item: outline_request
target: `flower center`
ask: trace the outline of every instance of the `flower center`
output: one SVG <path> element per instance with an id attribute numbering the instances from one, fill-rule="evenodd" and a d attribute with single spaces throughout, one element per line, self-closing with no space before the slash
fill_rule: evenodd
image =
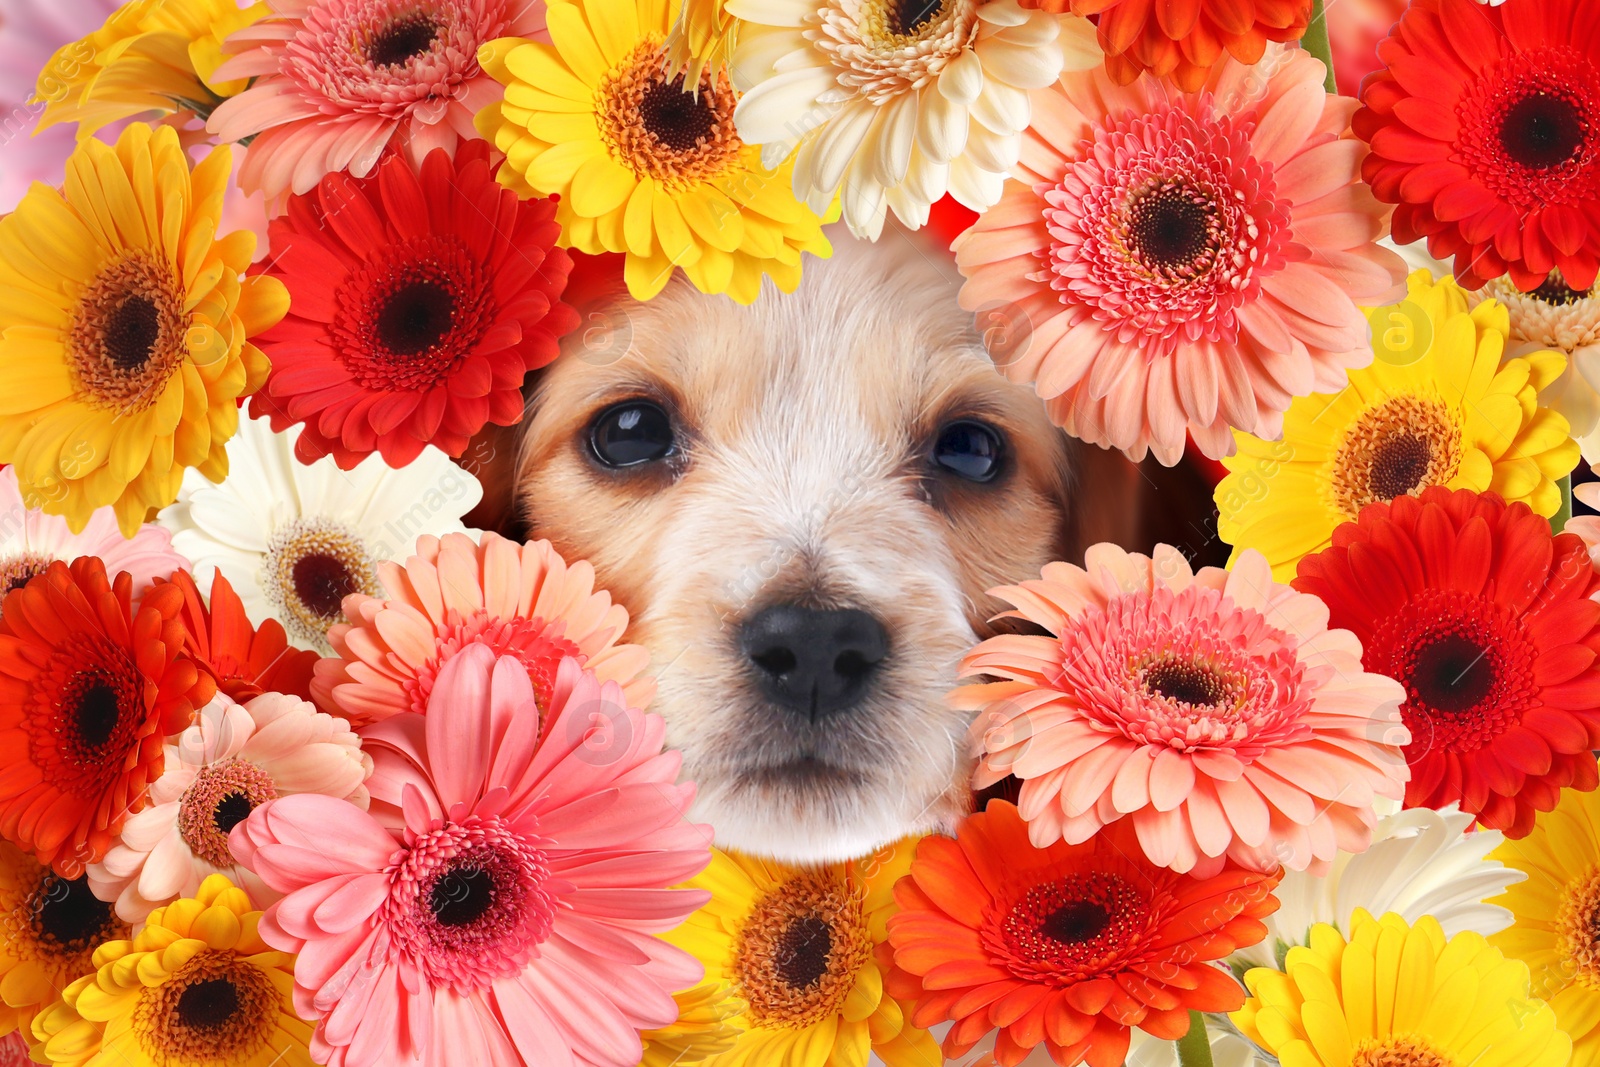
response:
<path id="1" fill-rule="evenodd" d="M 37 941 L 50 945 L 56 954 L 64 956 L 92 952 L 116 925 L 110 904 L 95 897 L 85 877 L 70 880 L 46 873 L 28 900 Z"/>
<path id="2" fill-rule="evenodd" d="M 1573 158 L 1585 141 L 1586 133 L 1583 115 L 1571 101 L 1559 96 L 1539 92 L 1515 101 L 1506 110 L 1499 131 L 1501 144 L 1509 157 L 1525 167 L 1541 170 L 1556 166 Z"/>
<path id="3" fill-rule="evenodd" d="M 733 115 L 736 98 L 725 76 L 703 72 L 697 92 L 686 92 L 682 74 L 669 77 L 664 49 L 658 35 L 649 35 L 625 59 L 603 77 L 598 90 L 597 119 L 601 136 L 615 160 L 641 178 L 654 178 L 676 193 L 716 176 L 736 162 L 744 147 L 734 130 Z"/>
<path id="4" fill-rule="evenodd" d="M 1177 658 L 1163 658 L 1142 668 L 1141 677 L 1145 688 L 1151 695 L 1166 698 L 1180 703 L 1203 707 L 1216 707 L 1231 701 L 1235 694 L 1233 685 L 1228 678 L 1207 665 Z"/>
<path id="5" fill-rule="evenodd" d="M 1454 152 L 1486 190 L 1519 208 L 1584 201 L 1588 196 L 1600 158 L 1600 69 L 1579 49 L 1563 44 L 1511 53 L 1477 77 L 1456 110 L 1460 129 Z"/>
<path id="6" fill-rule="evenodd" d="M 96 405 L 132 414 L 154 404 L 187 352 L 183 289 L 169 265 L 143 253 L 131 252 L 101 270 L 85 288 L 74 312 L 67 343 L 69 358 L 82 393 Z"/>
<path id="7" fill-rule="evenodd" d="M 1392 398 L 1362 414 L 1352 425 L 1331 462 L 1329 485 L 1335 508 L 1353 520 L 1367 504 L 1392 500 L 1398 496 L 1416 493 L 1429 486 L 1447 484 L 1459 470 L 1461 427 L 1444 403 L 1436 398 L 1405 395 Z"/>
<path id="8" fill-rule="evenodd" d="M 238 758 L 229 758 L 202 768 L 181 798 L 178 821 L 179 833 L 194 855 L 217 868 L 229 868 L 235 864 L 228 846 L 228 834 L 257 807 L 279 795 L 272 779 L 256 765 Z"/>
<path id="9" fill-rule="evenodd" d="M 913 37 L 930 24 L 946 5 L 947 0 L 897 0 L 887 10 L 889 27 L 896 36 Z"/>
<path id="10" fill-rule="evenodd" d="M 1578 303 L 1590 295 L 1590 290 L 1572 288 L 1567 285 L 1559 269 L 1554 269 L 1545 280 L 1527 295 L 1541 302 L 1553 306 L 1566 306 Z"/>
<path id="11" fill-rule="evenodd" d="M 495 891 L 493 876 L 487 871 L 477 866 L 465 865 L 449 870 L 434 883 L 429 896 L 429 905 L 437 921 L 443 926 L 465 926 L 480 919 L 493 906 Z"/>
<path id="12" fill-rule="evenodd" d="M 24 587 L 33 578 L 45 572 L 54 558 L 38 552 L 22 552 L 0 559 L 0 597 L 13 590 Z"/>
<path id="13" fill-rule="evenodd" d="M 1420 700 L 1436 710 L 1458 713 L 1471 710 L 1483 701 L 1495 683 L 1494 665 L 1486 650 L 1459 633 L 1446 633 L 1416 653 L 1411 680 Z"/>
<path id="14" fill-rule="evenodd" d="M 228 951 L 202 950 L 180 966 L 164 984 L 144 989 L 133 1014 L 133 1029 L 150 1058 L 157 1063 L 243 1063 L 262 1050 L 275 1031 L 283 999 L 264 972 Z"/>
<path id="15" fill-rule="evenodd" d="M 1131 251 L 1158 271 L 1178 269 L 1185 275 L 1196 273 L 1209 267 L 1221 238 L 1216 222 L 1213 205 L 1204 193 L 1187 187 L 1180 182 L 1167 181 L 1139 196 L 1128 211 L 1127 239 Z"/>
<path id="16" fill-rule="evenodd" d="M 448 288 L 432 280 L 416 280 L 408 283 L 394 292 L 384 304 L 374 325 L 378 341 L 394 355 L 412 356 L 428 351 L 437 346 L 451 329 L 456 300 Z"/>
<path id="17" fill-rule="evenodd" d="M 734 969 L 753 1019 L 761 1026 L 772 1028 L 804 1028 L 838 1013 L 871 951 L 870 933 L 864 928 L 861 894 L 836 875 L 821 872 L 797 876 L 758 900 L 739 934 Z"/>
<path id="18" fill-rule="evenodd" d="M 814 14 L 805 16 L 805 36 L 828 58 L 841 85 L 864 97 L 875 106 L 881 106 L 899 95 L 925 87 L 938 77 L 947 65 L 973 45 L 978 33 L 977 0 L 823 0 Z"/>
<path id="19" fill-rule="evenodd" d="M 1586 871 L 1570 881 L 1562 890 L 1555 923 L 1558 949 L 1567 968 L 1584 985 L 1592 989 L 1600 989 L 1600 868 L 1591 865 Z"/>
<path id="20" fill-rule="evenodd" d="M 326 647 L 326 629 L 342 617 L 341 606 L 344 597 L 354 593 L 376 594 L 378 590 L 375 567 L 363 541 L 347 526 L 327 519 L 300 518 L 284 525 L 272 537 L 263 563 L 264 591 L 279 611 L 277 615 L 291 635 L 301 642 Z"/>
<path id="21" fill-rule="evenodd" d="M 439 34 L 440 26 L 428 12 L 418 11 L 402 15 L 388 22 L 372 36 L 367 45 L 366 52 L 368 60 L 376 66 L 401 66 L 412 58 L 423 55 L 432 49 Z"/>
<path id="22" fill-rule="evenodd" d="M 143 706 L 139 696 L 140 684 L 132 664 L 126 663 L 126 671 L 120 671 L 99 665 L 76 671 L 68 679 L 57 700 L 61 749 L 82 767 L 101 763 L 110 757 L 110 750 L 125 741 L 137 714 L 123 715 L 124 710 L 135 711 Z M 126 652 L 117 657 L 126 661 Z"/>
<path id="23" fill-rule="evenodd" d="M 1454 1067 L 1451 1060 L 1435 1050 L 1423 1039 L 1407 1035 L 1393 1035 L 1384 1039 L 1363 1038 L 1352 1052 L 1350 1063 L 1352 1067 Z"/>
<path id="24" fill-rule="evenodd" d="M 1006 912 L 999 914 L 982 935 L 998 963 L 1023 980 L 1077 981 L 1117 968 L 1119 961 L 1136 948 L 1150 924 L 1150 909 L 1145 893 L 1124 877 L 1106 870 L 1074 874 L 1031 887 Z"/>
<path id="25" fill-rule="evenodd" d="M 554 681 L 561 659 L 568 656 L 585 659 L 578 645 L 562 636 L 563 622 L 546 623 L 543 619 L 516 617 L 504 619 L 479 610 L 465 620 L 456 622 L 438 636 L 436 652 L 406 684 L 412 710 L 424 713 L 439 670 L 465 647 L 476 643 L 488 646 L 497 656 L 512 655 L 526 669 L 535 692 L 536 704 L 542 717 L 547 709 Z"/>

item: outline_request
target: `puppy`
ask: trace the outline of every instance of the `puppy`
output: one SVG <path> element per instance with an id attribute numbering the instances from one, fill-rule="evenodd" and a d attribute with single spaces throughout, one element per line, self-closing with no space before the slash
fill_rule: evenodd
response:
<path id="1" fill-rule="evenodd" d="M 523 425 L 514 501 L 527 536 L 548 538 L 566 557 L 592 560 L 600 581 L 632 614 L 627 638 L 650 649 L 669 744 L 684 753 L 684 776 L 699 783 L 694 817 L 713 825 L 719 845 L 793 863 L 851 859 L 907 835 L 950 828 L 971 806 L 965 718 L 945 704 L 959 659 L 1003 608 L 986 590 L 1032 577 L 1051 559 L 1076 559 L 1093 540 L 1138 541 L 1144 479 L 1119 456 L 1077 446 L 1052 426 L 1033 392 L 996 374 L 971 315 L 956 305 L 959 282 L 946 255 L 898 232 L 867 245 L 839 233 L 831 260 L 810 260 L 794 294 L 766 290 L 750 308 L 698 293 L 680 277 L 646 304 L 615 294 L 587 313 L 611 329 L 603 344 L 581 329 L 539 381 Z"/>

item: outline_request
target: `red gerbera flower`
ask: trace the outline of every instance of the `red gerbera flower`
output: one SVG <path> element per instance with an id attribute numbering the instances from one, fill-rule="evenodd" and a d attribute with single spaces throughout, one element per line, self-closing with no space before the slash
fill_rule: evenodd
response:
<path id="1" fill-rule="evenodd" d="M 1474 289 L 1507 272 L 1522 291 L 1534 290 L 1558 267 L 1571 286 L 1584 290 L 1594 283 L 1600 259 L 1600 23 L 1587 0 L 1520 0 L 1491 7 L 1468 0 L 1413 0 L 1378 51 L 1385 68 L 1365 80 L 1352 129 L 1372 146 L 1362 171 L 1378 199 L 1396 205 L 1392 235 L 1403 244 L 1426 238 L 1430 252 L 1439 259 L 1455 259 L 1454 274 L 1464 288 Z"/>
<path id="2" fill-rule="evenodd" d="M 1536 813 L 1554 809 L 1561 787 L 1595 790 L 1598 770 L 1591 749 L 1600 748 L 1600 606 L 1589 598 L 1600 586 L 1582 540 L 1571 532 L 1552 536 L 1549 524 L 1522 503 L 1506 504 L 1496 495 L 1434 487 L 1419 495 L 1371 505 L 1334 532 L 1331 548 L 1301 560 L 1293 586 L 1327 602 L 1331 626 L 1352 630 L 1362 642 L 1364 667 L 1399 680 L 1409 693 L 1401 712 L 1413 740 L 1404 750 L 1413 774 L 1404 796 L 1407 807 L 1438 807 L 1454 802 L 1484 825 L 1518 838 L 1531 831 Z"/>
<path id="3" fill-rule="evenodd" d="M 931 835 L 920 842 L 909 874 L 894 887 L 900 911 L 888 919 L 888 943 L 879 949 L 884 962 L 894 961 L 884 987 L 895 997 L 916 1002 L 911 1021 L 923 1027 L 954 1021 L 942 1045 L 947 1059 L 959 1058 L 998 1026 L 994 1056 L 1005 1067 L 1018 1064 L 1041 1042 L 1057 1064 L 1120 1067 L 1128 1052 L 1131 1025 L 1164 1039 L 1179 1039 L 1189 1030 L 1189 1011 L 1230 1011 L 1244 1005 L 1245 991 L 1225 972 L 1210 963 L 1266 937 L 1262 918 L 1279 907 L 1272 893 L 1282 872 L 1261 873 L 1230 866 L 1211 878 L 1195 878 L 1147 861 L 1126 819 L 1082 843 L 1036 848 L 1015 805 L 993 800 L 986 810 L 963 821 L 954 840 Z"/>
<path id="4" fill-rule="evenodd" d="M 391 155 L 369 179 L 331 173 L 311 193 L 290 198 L 287 213 L 270 224 L 271 254 L 264 269 L 284 282 L 291 294 L 291 311 L 278 325 L 255 339 L 274 364 L 265 386 L 252 400 L 252 413 L 269 415 L 275 431 L 303 421 L 295 453 L 307 463 L 331 453 L 345 470 L 377 450 L 392 467 L 405 466 L 429 443 L 456 457 L 486 422 L 513 425 L 524 411 L 520 388 L 528 371 L 551 362 L 558 353 L 557 339 L 577 325 L 577 312 L 559 300 L 572 264 L 566 252 L 553 248 L 560 231 L 552 199 L 522 200 L 496 183 L 486 142 L 464 142 L 453 161 L 442 148 L 430 153 L 417 174 L 402 155 Z"/>
<path id="5" fill-rule="evenodd" d="M 80 557 L 69 564 L 58 561 L 24 587 L 9 592 L 0 606 L 0 835 L 30 852 L 66 879 L 80 876 L 86 864 L 100 861 L 127 816 L 146 806 L 146 785 L 163 772 L 163 737 L 187 727 L 196 708 L 211 699 L 216 686 L 183 654 L 182 593 L 172 582 L 154 585 L 134 608 L 131 602 L 132 576 L 124 572 L 110 582 L 98 557 Z"/>
<path id="6" fill-rule="evenodd" d="M 237 594 L 219 570 L 213 578 L 209 607 L 189 572 L 177 572 L 170 581 L 183 592 L 182 619 L 186 629 L 186 651 L 213 678 L 218 689 L 239 703 L 265 692 L 289 694 L 310 701 L 310 682 L 319 657 L 316 651 L 292 648 L 282 625 L 275 619 L 266 619 L 259 628 L 253 627 Z"/>

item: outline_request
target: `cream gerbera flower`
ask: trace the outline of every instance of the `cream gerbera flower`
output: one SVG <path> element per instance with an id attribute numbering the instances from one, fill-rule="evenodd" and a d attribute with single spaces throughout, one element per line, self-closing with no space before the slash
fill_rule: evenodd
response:
<path id="1" fill-rule="evenodd" d="M 820 213 L 839 196 L 845 220 L 854 234 L 877 239 L 889 209 L 912 229 L 925 224 L 931 204 L 946 193 L 978 212 L 997 203 L 1031 116 L 1028 92 L 1052 84 L 1064 69 L 1091 69 L 1103 59 L 1088 21 L 1025 8 L 1012 0 L 729 0 L 726 9 L 745 23 L 730 65 L 735 85 L 744 93 L 733 116 L 741 138 L 763 146 L 762 159 L 771 167 L 794 154 L 794 191 Z"/>
<path id="2" fill-rule="evenodd" d="M 560 195 L 556 216 L 563 229 L 562 244 L 587 253 L 626 252 L 625 277 L 631 295 L 644 300 L 660 292 L 677 266 L 704 293 L 725 293 L 743 304 L 753 301 L 765 273 L 785 292 L 798 285 L 803 251 L 826 257 L 832 250 L 820 228 L 829 200 L 812 212 L 793 197 L 788 166 L 779 158 L 764 168 L 759 149 L 743 143 L 734 128 L 735 96 L 725 75 L 704 69 L 686 86 L 683 75 L 670 74 L 664 41 L 676 11 L 676 0 L 579 0 L 549 4 L 549 44 L 508 37 L 488 44 L 481 57 L 486 71 L 507 87 L 504 100 L 479 112 L 478 130 L 508 156 L 499 181 L 523 195 Z"/>
<path id="3" fill-rule="evenodd" d="M 405 560 L 419 535 L 465 531 L 460 518 L 481 499 L 482 489 L 476 479 L 431 445 L 402 470 L 392 470 L 375 454 L 344 472 L 329 455 L 307 466 L 293 455 L 299 429 L 274 434 L 267 419 L 241 419 L 238 435 L 228 444 L 229 476 L 218 486 L 195 474 L 186 477 L 177 502 L 157 517 L 173 534 L 173 547 L 194 562 L 197 580 L 209 591 L 212 573 L 221 572 L 234 588 L 253 624 L 276 617 L 296 646 L 328 653 L 327 628 L 342 619 L 341 602 L 350 593 L 379 594 L 376 565 L 383 560 Z"/>

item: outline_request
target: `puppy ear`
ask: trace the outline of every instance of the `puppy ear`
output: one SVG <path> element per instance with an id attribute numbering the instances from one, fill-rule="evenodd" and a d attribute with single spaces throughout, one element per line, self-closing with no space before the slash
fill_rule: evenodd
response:
<path id="1" fill-rule="evenodd" d="M 1148 554 L 1158 543 L 1178 547 L 1196 566 L 1225 565 L 1229 548 L 1216 536 L 1216 513 L 1212 498 L 1212 486 L 1202 470 L 1186 458 L 1169 468 L 1150 457 L 1137 465 L 1117 451 L 1068 439 L 1065 454 L 1071 473 L 1064 481 L 1067 495 L 1062 504 L 1065 534 L 1062 559 L 1077 563 L 1088 546 L 1107 541 L 1129 550 Z"/>

